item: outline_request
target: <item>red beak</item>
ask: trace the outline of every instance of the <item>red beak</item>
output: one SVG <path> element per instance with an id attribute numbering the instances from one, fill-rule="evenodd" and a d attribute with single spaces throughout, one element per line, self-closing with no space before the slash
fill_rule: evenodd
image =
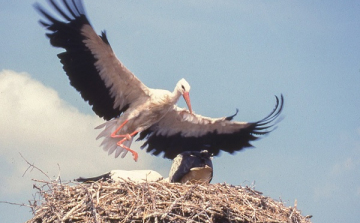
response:
<path id="1" fill-rule="evenodd" d="M 189 110 L 191 114 L 193 113 L 192 110 L 190 101 L 189 92 L 184 92 L 183 95 L 184 98 Z"/>

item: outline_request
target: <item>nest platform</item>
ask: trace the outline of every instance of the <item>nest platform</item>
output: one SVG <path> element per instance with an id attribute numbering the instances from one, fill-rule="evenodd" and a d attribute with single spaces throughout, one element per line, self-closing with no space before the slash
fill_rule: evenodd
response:
<path id="1" fill-rule="evenodd" d="M 38 181 L 34 186 L 37 190 L 36 195 L 40 198 L 31 204 L 34 215 L 27 223 L 54 222 L 89 222 L 93 223 L 112 222 L 227 222 L 247 223 L 252 222 L 279 222 L 302 223 L 310 222 L 309 217 L 302 216 L 300 211 L 295 207 L 287 207 L 281 202 L 262 195 L 262 193 L 248 187 L 235 186 L 227 184 L 175 184 L 164 182 L 152 182 L 136 183 L 129 181 L 118 183 L 103 181 L 94 182 L 89 184 L 68 182 L 68 183 Z"/>

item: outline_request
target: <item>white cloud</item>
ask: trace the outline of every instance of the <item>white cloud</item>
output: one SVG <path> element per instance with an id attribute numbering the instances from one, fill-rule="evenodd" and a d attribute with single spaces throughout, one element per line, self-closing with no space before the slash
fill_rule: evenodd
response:
<path id="1" fill-rule="evenodd" d="M 18 73 L 8 70 L 2 70 L 0 74 L 0 153 L 2 161 L 0 165 L 1 171 L 0 179 L 4 186 L 0 188 L 0 195 L 10 193 L 15 194 L 31 188 L 32 183 L 29 178 L 44 178 L 37 170 L 22 176 L 28 165 L 21 159 L 20 153 L 30 162 L 34 164 L 45 172 L 51 177 L 56 177 L 59 171 L 57 163 L 59 164 L 62 179 L 70 180 L 80 176 L 91 176 L 115 169 L 149 169 L 154 157 L 145 155 L 143 151 L 139 152 L 139 162 L 135 163 L 129 154 L 123 159 L 110 157 L 98 147 L 101 142 L 94 140 L 99 132 L 93 128 L 104 121 L 94 115 L 81 114 L 77 109 L 60 99 L 56 91 L 33 79 L 27 73 Z M 132 147 L 138 150 L 139 145 L 135 143 Z"/>

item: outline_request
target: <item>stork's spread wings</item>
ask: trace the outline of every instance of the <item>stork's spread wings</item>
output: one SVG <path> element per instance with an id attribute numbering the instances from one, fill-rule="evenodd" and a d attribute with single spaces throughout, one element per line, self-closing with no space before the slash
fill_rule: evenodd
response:
<path id="1" fill-rule="evenodd" d="M 48 1 L 53 7 L 62 17 L 65 21 L 60 21 L 54 17 L 38 4 L 34 7 L 48 20 L 39 22 L 50 31 L 47 35 L 50 39 L 51 44 L 56 47 L 65 48 L 65 52 L 58 54 L 64 69 L 69 77 L 71 85 L 79 91 L 84 100 L 88 101 L 95 113 L 107 120 L 118 116 L 128 108 L 133 103 L 141 103 L 141 99 L 148 96 L 149 89 L 124 66 L 116 57 L 110 45 L 104 31 L 99 37 L 93 29 L 87 18 L 81 1 L 62 0 L 63 8 L 56 4 L 54 0 Z"/>
<path id="2" fill-rule="evenodd" d="M 274 122 L 281 112 L 283 107 L 284 101 L 282 94 L 280 100 L 276 95 L 276 105 L 273 111 L 263 119 L 259 121 L 251 123 L 230 121 L 229 118 L 210 118 L 194 114 L 190 114 L 187 110 L 179 108 L 175 106 L 173 110 L 167 113 L 165 117 L 156 124 L 141 133 L 138 140 L 147 139 L 141 148 L 147 148 L 147 152 L 152 152 L 155 156 L 164 151 L 164 157 L 172 159 L 177 155 L 185 151 L 194 151 L 207 150 L 215 156 L 222 150 L 231 153 L 247 147 L 251 147 L 250 141 L 258 140 L 258 135 L 263 135 L 273 131 Z"/>
<path id="3" fill-rule="evenodd" d="M 65 52 L 58 54 L 64 69 L 70 80 L 71 85 L 77 89 L 85 100 L 90 104 L 97 115 L 111 121 L 101 126 L 105 128 L 99 137 L 104 137 L 102 145 L 111 154 L 115 149 L 117 156 L 124 150 L 132 152 L 136 161 L 137 153 L 129 148 L 133 136 L 140 132 L 138 140 L 147 139 L 142 147 L 147 147 L 147 151 L 157 155 L 164 152 L 164 156 L 171 159 L 185 151 L 193 151 L 208 150 L 211 154 L 216 155 L 222 150 L 231 153 L 251 146 L 250 142 L 257 139 L 259 135 L 266 134 L 273 129 L 274 121 L 279 115 L 283 107 L 283 96 L 279 100 L 276 96 L 277 104 L 272 113 L 258 122 L 248 123 L 231 121 L 234 116 L 215 119 L 202 116 L 191 113 L 191 108 L 189 100 L 190 85 L 183 79 L 179 81 L 173 92 L 149 89 L 117 59 L 104 32 L 99 36 L 95 33 L 86 16 L 81 0 L 58 0 L 64 4 L 59 5 L 53 0 L 49 0 L 49 3 L 62 18 L 59 21 L 38 4 L 34 6 L 45 19 L 39 22 L 48 29 L 47 35 L 50 39 L 52 46 L 64 48 Z M 181 109 L 174 105 L 181 95 L 185 98 L 190 110 Z M 123 113 L 127 113 L 118 119 L 114 119 Z"/>

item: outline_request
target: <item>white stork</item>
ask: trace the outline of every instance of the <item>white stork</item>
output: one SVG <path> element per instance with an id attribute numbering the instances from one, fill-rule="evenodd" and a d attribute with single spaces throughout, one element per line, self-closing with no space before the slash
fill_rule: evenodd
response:
<path id="1" fill-rule="evenodd" d="M 153 170 L 110 170 L 112 171 L 106 173 L 99 176 L 86 178 L 82 177 L 75 179 L 75 181 L 88 183 L 95 182 L 101 180 L 105 181 L 120 182 L 130 181 L 139 183 L 146 182 L 157 182 L 163 180 L 163 177 L 157 172 Z"/>
<path id="2" fill-rule="evenodd" d="M 213 167 L 211 159 L 211 154 L 206 150 L 201 151 L 187 151 L 180 154 L 175 157 L 169 173 L 169 181 L 173 183 L 175 182 L 184 183 L 188 182 L 195 183 L 208 183 L 212 180 L 213 174 Z"/>
<path id="3" fill-rule="evenodd" d="M 172 159 L 184 151 L 193 151 L 208 150 L 210 154 L 217 155 L 222 150 L 231 153 L 251 146 L 250 141 L 256 140 L 258 136 L 266 134 L 273 130 L 274 122 L 279 115 L 283 107 L 283 98 L 276 97 L 276 108 L 267 116 L 258 122 L 239 122 L 231 121 L 234 116 L 215 118 L 205 117 L 192 112 L 189 96 L 190 85 L 183 79 L 178 82 L 173 92 L 149 88 L 143 83 L 117 59 L 110 45 L 105 32 L 98 36 L 92 27 L 86 15 L 81 0 L 60 0 L 63 4 L 62 8 L 55 0 L 49 0 L 49 3 L 62 18 L 62 20 L 56 19 L 39 4 L 35 4 L 35 8 L 45 18 L 39 22 L 50 31 L 46 34 L 49 38 L 52 46 L 66 49 L 58 55 L 64 69 L 70 80 L 70 84 L 79 91 L 84 100 L 88 102 L 97 115 L 108 121 L 96 128 L 104 128 L 97 138 L 104 138 L 101 145 L 109 155 L 115 152 L 115 157 L 124 157 L 130 151 L 137 162 L 138 154 L 129 148 L 134 137 L 139 133 L 138 140 L 146 140 L 142 147 L 147 148 L 147 152 L 157 155 L 164 151 L 164 157 Z M 184 97 L 189 110 L 177 107 L 176 104 L 180 96 Z"/>

